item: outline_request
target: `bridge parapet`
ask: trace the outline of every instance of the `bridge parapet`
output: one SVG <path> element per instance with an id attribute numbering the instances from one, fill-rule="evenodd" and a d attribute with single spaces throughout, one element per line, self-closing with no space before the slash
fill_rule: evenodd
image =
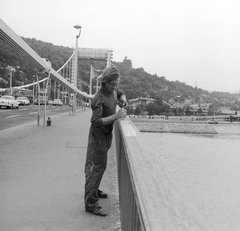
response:
<path id="1" fill-rule="evenodd" d="M 201 215 L 196 209 L 191 201 L 185 194 L 179 185 L 177 185 L 166 167 L 157 155 L 146 142 L 141 134 L 135 126 L 129 119 L 120 120 L 115 123 L 115 133 L 118 174 L 120 205 L 122 231 L 127 231 L 140 230 L 155 231 L 164 230 L 169 231 L 174 230 L 209 230 L 204 220 Z"/>

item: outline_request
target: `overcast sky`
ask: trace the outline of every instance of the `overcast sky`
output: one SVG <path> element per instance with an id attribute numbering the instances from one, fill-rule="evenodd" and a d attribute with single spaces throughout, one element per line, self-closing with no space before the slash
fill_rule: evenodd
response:
<path id="1" fill-rule="evenodd" d="M 194 86 L 210 91 L 231 91 L 240 90 L 240 0 L 63 0 L 0 0 L 0 17 L 12 30 L 22 37 L 34 38 L 57 45 L 61 45 L 74 48 L 77 30 L 72 27 L 77 24 L 82 26 L 82 31 L 79 41 L 79 47 L 86 48 L 103 48 L 113 49 L 113 60 L 118 62 L 123 60 L 125 56 L 132 61 L 134 68 L 143 67 L 147 73 L 165 76 L 167 80 L 185 82 L 189 85 Z"/>

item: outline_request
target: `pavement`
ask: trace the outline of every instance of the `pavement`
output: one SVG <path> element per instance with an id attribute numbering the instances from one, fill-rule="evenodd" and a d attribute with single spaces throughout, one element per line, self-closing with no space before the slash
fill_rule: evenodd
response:
<path id="1" fill-rule="evenodd" d="M 109 194 L 109 199 L 101 199 L 99 203 L 109 214 L 107 217 L 99 217 L 85 212 L 84 207 L 84 187 L 85 181 L 84 168 L 87 144 L 88 132 L 90 124 L 91 110 L 84 110 L 80 108 L 72 115 L 65 113 L 51 117 L 51 126 L 43 126 L 40 120 L 40 126 L 37 126 L 37 121 L 25 124 L 0 131 L 0 231 L 82 231 L 120 230 L 119 198 L 117 180 L 116 157 L 113 144 L 108 156 L 108 166 L 103 178 L 101 186 L 101 190 Z"/>

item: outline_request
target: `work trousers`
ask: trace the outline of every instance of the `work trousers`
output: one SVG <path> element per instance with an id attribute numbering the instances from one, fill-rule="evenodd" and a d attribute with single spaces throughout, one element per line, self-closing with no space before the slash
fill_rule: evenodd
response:
<path id="1" fill-rule="evenodd" d="M 84 198 L 85 202 L 85 205 L 89 204 L 93 204 L 98 201 L 98 196 L 97 194 L 102 178 L 107 166 L 107 153 L 110 147 L 111 147 L 112 137 L 112 131 L 107 133 L 103 133 L 100 129 L 97 129 L 92 126 L 90 128 L 88 140 L 88 145 L 86 158 L 85 171 L 85 194 Z"/>

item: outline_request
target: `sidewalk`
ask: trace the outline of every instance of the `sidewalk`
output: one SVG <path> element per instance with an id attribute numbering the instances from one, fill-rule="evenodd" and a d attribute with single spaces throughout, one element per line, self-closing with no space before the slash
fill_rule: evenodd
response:
<path id="1" fill-rule="evenodd" d="M 51 117 L 52 123 L 50 127 L 37 126 L 37 122 L 33 122 L 16 127 L 0 131 L 0 231 L 7 231 L 89 231 L 112 230 L 120 230 L 120 223 L 118 201 L 118 192 L 115 151 L 113 146 L 109 153 L 108 160 L 108 166 L 102 182 L 101 189 L 109 194 L 109 199 L 100 199 L 100 204 L 110 214 L 106 217 L 98 217 L 85 212 L 83 199 L 85 178 L 84 171 L 88 132 L 90 123 L 91 110 L 83 111 L 79 108 L 73 116 L 66 113 Z"/>

